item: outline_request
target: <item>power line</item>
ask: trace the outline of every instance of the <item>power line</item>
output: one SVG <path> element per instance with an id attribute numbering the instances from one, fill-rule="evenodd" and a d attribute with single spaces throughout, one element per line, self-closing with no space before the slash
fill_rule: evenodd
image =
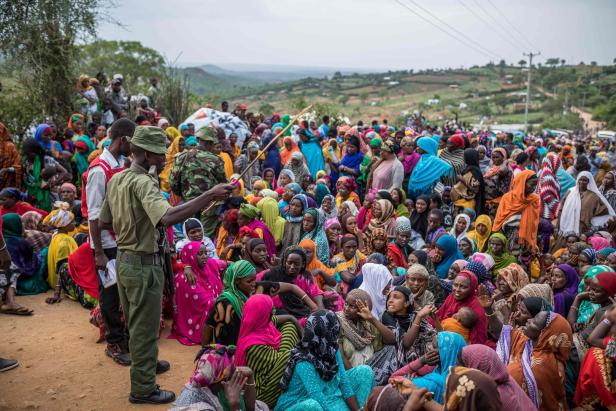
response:
<path id="1" fill-rule="evenodd" d="M 504 35 L 497 29 L 502 27 L 498 24 L 494 25 L 485 19 L 478 13 L 474 10 L 465 4 L 462 0 L 458 0 L 459 3 L 472 14 L 483 23 L 488 26 L 492 27 L 493 31 L 506 41 L 517 49 L 524 50 L 524 46 L 519 43 L 514 43 L 514 39 L 512 35 L 511 38 Z"/>
<path id="2" fill-rule="evenodd" d="M 496 23 L 497 26 L 501 27 L 500 22 L 497 18 L 496 18 L 490 13 L 480 4 L 478 0 L 473 0 L 474 2 L 480 10 L 492 20 Z M 516 39 L 513 35 L 506 27 L 502 26 L 502 28 L 506 33 L 510 35 L 512 39 Z M 523 50 L 525 47 L 523 44 L 521 47 Z"/>
<path id="3" fill-rule="evenodd" d="M 520 36 L 522 38 L 534 49 L 537 49 L 533 43 L 510 21 L 503 12 L 501 12 L 491 0 L 487 0 L 490 4 L 504 20 L 507 24 L 515 30 Z"/>
<path id="4" fill-rule="evenodd" d="M 408 0 L 417 7 L 442 24 L 447 27 L 452 31 L 456 33 L 457 35 L 463 37 L 467 41 L 473 44 L 477 47 L 483 50 L 489 54 L 498 58 L 502 58 L 500 55 L 491 51 L 472 39 L 462 32 L 453 27 L 432 13 L 428 10 L 417 3 L 413 0 Z"/>
<path id="5" fill-rule="evenodd" d="M 487 57 L 492 60 L 494 60 L 499 56 L 493 55 L 490 51 L 485 52 L 479 48 L 476 47 L 466 42 L 460 38 L 452 34 L 419 13 L 400 0 L 394 0 L 399 4 L 404 7 L 423 20 L 436 28 L 450 37 L 458 41 L 468 47 Z"/>

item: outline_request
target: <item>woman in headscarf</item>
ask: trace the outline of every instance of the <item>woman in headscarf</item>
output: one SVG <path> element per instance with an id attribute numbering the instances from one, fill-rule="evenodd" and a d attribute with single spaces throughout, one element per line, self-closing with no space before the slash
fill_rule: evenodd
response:
<path id="1" fill-rule="evenodd" d="M 24 201 L 20 201 L 24 195 L 17 189 L 12 187 L 8 188 L 5 188 L 0 191 L 0 215 L 11 213 L 17 214 L 21 216 L 28 212 L 35 212 L 44 217 L 48 215 L 46 211 L 37 208 Z"/>
<path id="2" fill-rule="evenodd" d="M 509 374 L 525 391 L 537 409 L 552 411 L 560 410 L 568 408 L 565 392 L 565 377 L 564 368 L 572 346 L 572 333 L 571 328 L 565 318 L 549 310 L 549 306 L 545 300 L 534 298 L 526 298 L 522 303 L 530 316 L 524 328 L 514 328 L 509 325 L 502 325 L 495 316 L 490 316 L 491 330 L 495 335 L 500 335 L 496 352 L 503 363 L 508 366 Z M 489 296 L 482 294 L 482 305 L 491 313 Z M 493 327 L 493 322 L 498 327 Z"/>
<path id="3" fill-rule="evenodd" d="M 559 231 L 562 235 L 573 233 L 578 235 L 588 231 L 593 227 L 599 227 L 605 224 L 610 217 L 616 215 L 615 211 L 603 195 L 599 192 L 591 173 L 587 171 L 583 171 L 578 174 L 576 186 L 568 191 L 561 204 Z"/>
<path id="4" fill-rule="evenodd" d="M 405 181 L 403 186 L 406 187 L 408 186 L 408 180 L 414 168 L 421 159 L 421 155 L 417 152 L 415 148 L 415 144 L 411 136 L 406 136 L 402 138 L 400 144 L 401 150 L 398 154 L 398 157 L 402 164 L 404 168 Z"/>
<path id="5" fill-rule="evenodd" d="M 280 384 L 283 391 L 274 410 L 285 410 L 292 411 L 324 409 L 322 410 L 342 411 L 363 407 L 374 384 L 372 372 L 369 367 L 362 365 L 346 371 L 339 348 L 340 326 L 338 318 L 332 311 L 320 310 L 311 315 L 307 321 L 302 339 L 292 351 L 289 361 Z"/>
<path id="6" fill-rule="evenodd" d="M 529 411 L 537 409 L 530 399 L 513 378 L 509 374 L 507 368 L 502 362 L 495 351 L 487 346 L 477 344 L 473 344 L 462 348 L 460 358 L 461 360 L 460 365 L 483 372 L 488 376 L 496 383 L 498 392 L 502 406 L 501 410 L 506 411 Z M 455 373 L 458 367 L 452 371 Z M 465 396 L 461 396 L 461 401 L 464 397 Z"/>
<path id="7" fill-rule="evenodd" d="M 452 317 L 461 307 L 469 307 L 475 314 L 477 318 L 476 325 L 471 329 L 470 338 L 471 343 L 476 344 L 485 344 L 493 347 L 494 345 L 488 338 L 487 331 L 488 319 L 484 310 L 477 297 L 478 281 L 474 273 L 463 269 L 455 278 L 453 284 L 453 292 L 447 297 L 445 301 L 440 307 L 438 311 L 438 318 L 441 322 L 445 319 Z"/>
<path id="8" fill-rule="evenodd" d="M 305 128 L 300 128 L 297 132 L 300 141 L 299 145 L 301 152 L 306 159 L 306 163 L 309 169 L 309 174 L 314 178 L 319 170 L 323 170 L 325 167 L 325 162 L 323 156 L 322 149 L 318 137 L 314 136 L 310 130 Z M 292 159 L 296 155 L 292 154 Z M 295 173 L 297 178 L 297 173 Z"/>
<path id="9" fill-rule="evenodd" d="M 265 158 L 263 161 L 263 169 L 273 169 L 276 177 L 279 174 L 282 167 L 281 159 L 281 155 L 278 147 L 276 143 L 274 143 L 264 152 Z M 272 140 L 277 134 L 278 130 L 276 128 L 273 132 L 269 130 L 265 130 L 263 133 L 261 143 L 261 148 L 264 149 Z"/>
<path id="10" fill-rule="evenodd" d="M 274 321 L 272 317 L 272 299 L 264 294 L 255 294 L 245 302 L 241 322 L 237 348 L 234 362 L 236 366 L 248 366 L 252 371 L 255 379 L 257 399 L 264 402 L 270 407 L 274 407 L 281 392 L 280 381 L 291 355 L 291 350 L 298 341 L 298 330 L 295 322 L 287 316 L 278 316 Z M 280 331 L 276 328 L 280 325 Z"/>
<path id="11" fill-rule="evenodd" d="M 201 242 L 206 247 L 207 255 L 210 258 L 218 259 L 217 249 L 211 239 L 203 235 L 203 226 L 199 219 L 193 218 L 187 218 L 182 225 L 182 233 L 184 238 L 178 241 L 177 241 L 175 249 L 179 255 L 185 245 L 193 241 Z M 226 246 L 225 241 L 222 241 L 222 250 Z"/>
<path id="12" fill-rule="evenodd" d="M 395 268 L 400 267 L 406 270 L 408 263 L 407 265 L 408 258 L 413 249 L 409 244 L 412 234 L 412 229 L 408 218 L 399 217 L 396 220 L 396 236 L 393 242 L 387 243 L 387 252 L 386 254 L 389 260 L 390 266 Z"/>
<path id="13" fill-rule="evenodd" d="M 160 186 L 163 191 L 167 192 L 171 191 L 169 184 L 169 177 L 174 164 L 176 155 L 183 151 L 185 147 L 185 142 L 184 137 L 180 134 L 179 136 L 175 137 L 170 145 L 167 150 L 165 166 L 159 175 L 160 181 Z M 169 127 L 166 131 L 168 132 Z"/>
<path id="14" fill-rule="evenodd" d="M 331 176 L 335 182 L 337 178 L 337 172 L 329 165 L 332 163 L 337 163 L 341 160 L 342 156 L 342 151 L 340 146 L 336 138 L 330 138 L 323 146 L 322 150 L 324 158 L 326 163 L 325 172 Z"/>
<path id="15" fill-rule="evenodd" d="M 334 269 L 328 267 L 320 261 L 317 256 L 317 248 L 315 242 L 309 239 L 300 240 L 299 246 L 305 251 L 307 258 L 306 270 L 313 275 L 320 289 L 323 290 L 329 289 L 336 286 L 336 282 Z"/>
<path id="16" fill-rule="evenodd" d="M 470 217 L 463 213 L 462 214 L 458 214 L 454 220 L 454 224 L 449 233 L 451 235 L 457 239 L 459 244 L 461 240 L 467 236 L 468 230 L 471 224 L 471 220 Z"/>
<path id="17" fill-rule="evenodd" d="M 240 228 L 245 226 L 255 231 L 264 242 L 267 248 L 268 253 L 270 257 L 276 254 L 276 243 L 272 234 L 268 227 L 263 221 L 259 220 L 261 213 L 257 207 L 247 204 L 242 204 L 239 209 L 238 222 Z"/>
<path id="18" fill-rule="evenodd" d="M 44 154 L 48 155 L 55 159 L 59 157 L 60 153 L 63 151 L 59 142 L 52 140 L 53 136 L 53 128 L 47 124 L 43 123 L 39 124 L 35 132 L 34 138 L 40 147 L 44 150 Z"/>
<path id="19" fill-rule="evenodd" d="M 458 244 L 456 238 L 449 234 L 444 234 L 436 241 L 435 248 L 435 254 L 433 257 L 433 261 L 435 265 L 435 270 L 439 278 L 443 279 L 447 278 L 447 274 L 451 265 L 454 261 L 464 259 L 458 248 Z"/>
<path id="20" fill-rule="evenodd" d="M 218 344 L 211 344 L 203 347 L 198 353 L 195 360 L 196 365 L 191 377 L 182 390 L 174 404 L 174 408 L 197 408 L 201 410 L 228 411 L 239 409 L 253 409 L 257 411 L 263 411 L 269 408 L 260 401 L 256 400 L 256 384 L 253 375 L 248 376 L 248 370 L 244 368 L 235 368 L 233 358 L 236 351 L 235 347 L 228 347 Z M 230 403 L 228 398 L 237 398 L 238 403 Z M 243 385 L 242 379 L 247 379 Z"/>
<path id="21" fill-rule="evenodd" d="M 606 265 L 595 265 L 590 268 L 579 283 L 577 289 L 577 293 L 569 311 L 568 319 L 571 325 L 577 329 L 576 324 L 585 324 L 590 321 L 592 316 L 601 306 L 600 304 L 594 302 L 596 294 L 595 292 L 591 297 L 590 286 L 596 276 L 603 272 L 610 272 L 614 270 Z"/>
<path id="22" fill-rule="evenodd" d="M 2 216 L 2 232 L 6 246 L 10 256 L 11 262 L 11 270 L 20 274 L 17 281 L 17 293 L 20 295 L 27 295 L 38 294 L 47 290 L 48 286 L 44 278 L 47 275 L 41 271 L 42 265 L 41 254 L 34 250 L 23 235 L 23 225 L 19 215 L 13 213 L 9 213 Z"/>
<path id="23" fill-rule="evenodd" d="M 440 158 L 451 166 L 453 170 L 453 175 L 443 177 L 443 182 L 445 185 L 452 186 L 456 183 L 457 176 L 462 175 L 466 165 L 464 155 L 464 139 L 459 134 L 453 134 L 447 141 L 445 149 L 440 154 Z"/>
<path id="24" fill-rule="evenodd" d="M 603 178 L 601 186 L 599 187 L 599 191 L 604 197 L 608 202 L 612 208 L 616 210 L 616 171 L 608 171 Z"/>
<path id="25" fill-rule="evenodd" d="M 494 261 L 493 272 L 495 275 L 499 275 L 500 270 L 516 262 L 516 258 L 509 254 L 508 249 L 508 240 L 502 233 L 493 233 L 489 238 L 487 254 L 491 256 Z"/>
<path id="26" fill-rule="evenodd" d="M 175 277 L 175 304 L 177 308 L 174 312 L 173 326 L 168 338 L 175 339 L 185 345 L 196 345 L 202 342 L 202 334 L 207 316 L 214 306 L 214 302 L 223 290 L 220 273 L 226 265 L 223 261 L 208 257 L 206 245 L 199 241 L 191 241 L 183 247 L 180 257 L 185 266 L 184 270 L 177 273 Z"/>
<path id="27" fill-rule="evenodd" d="M 397 217 L 410 217 L 410 212 L 407 207 L 405 203 L 406 203 L 406 195 L 401 188 L 392 188 L 391 191 L 392 200 L 395 207 L 395 212 L 396 210 Z"/>
<path id="28" fill-rule="evenodd" d="M 475 229 L 468 232 L 467 237 L 473 240 L 477 243 L 477 249 L 481 252 L 486 251 L 488 247 L 488 240 L 492 232 L 492 220 L 489 216 L 485 214 L 481 214 L 475 221 Z"/>
<path id="29" fill-rule="evenodd" d="M 553 291 L 554 300 L 553 311 L 561 315 L 566 318 L 570 308 L 577 293 L 579 278 L 574 268 L 568 264 L 560 264 L 552 269 L 552 271 L 549 282 Z"/>
<path id="30" fill-rule="evenodd" d="M 428 228 L 428 221 L 430 198 L 423 195 L 418 197 L 415 202 L 415 207 L 412 212 L 410 218 L 411 225 L 414 231 L 418 232 L 425 239 Z"/>
<path id="31" fill-rule="evenodd" d="M 92 142 L 89 137 L 83 135 L 78 137 L 75 143 L 75 152 L 72 158 L 72 160 L 75 165 L 79 180 L 83 174 L 88 168 L 89 164 L 88 159 L 89 154 L 95 150 L 96 150 L 96 146 Z"/>
<path id="32" fill-rule="evenodd" d="M 457 177 L 457 183 L 452 187 L 451 196 L 456 207 L 465 208 L 471 208 L 477 210 L 478 213 L 483 213 L 484 205 L 484 184 L 483 175 L 478 165 L 479 159 L 479 153 L 474 149 L 470 148 L 463 151 L 463 158 L 466 165 Z"/>
<path id="33" fill-rule="evenodd" d="M 435 304 L 435 298 L 433 293 L 428 288 L 430 275 L 427 269 L 422 265 L 418 263 L 415 263 L 410 265 L 404 278 L 404 286 L 408 288 L 413 293 L 414 306 L 417 311 L 428 305 Z"/>
<path id="34" fill-rule="evenodd" d="M 344 201 L 350 201 L 354 203 L 357 208 L 362 206 L 360 199 L 356 191 L 358 187 L 353 178 L 344 176 L 340 177 L 336 183 L 337 194 L 336 199 L 336 204 L 339 209 Z"/>
<path id="35" fill-rule="evenodd" d="M 363 304 L 359 304 L 359 315 L 368 320 L 380 331 L 385 346 L 374 355 L 368 362 L 374 371 L 376 383 L 380 385 L 385 384 L 393 372 L 405 364 L 416 360 L 428 352 L 432 344 L 432 340 L 436 332 L 427 320 L 431 307 L 426 307 L 420 310 L 415 309 L 411 291 L 405 287 L 397 286 L 386 297 L 386 309 L 380 317 L 374 316 L 374 309 L 370 312 Z"/>
<path id="36" fill-rule="evenodd" d="M 354 179 L 358 177 L 360 172 L 360 166 L 362 163 L 364 155 L 360 150 L 360 140 L 358 136 L 351 135 L 346 138 L 345 153 L 339 164 L 330 163 L 331 167 L 338 172 L 340 176 L 349 177 Z"/>
<path id="37" fill-rule="evenodd" d="M 295 194 L 289 203 L 289 209 L 285 217 L 286 221 L 282 242 L 282 248 L 283 250 L 291 246 L 297 245 L 301 239 L 304 215 L 308 208 L 307 197 L 303 194 Z"/>
<path id="38" fill-rule="evenodd" d="M 313 208 L 309 208 L 304 214 L 302 225 L 301 239 L 308 239 L 314 241 L 316 245 L 317 258 L 324 264 L 329 264 L 329 245 L 325 231 L 323 230 L 324 216 L 317 210 Z"/>
<path id="39" fill-rule="evenodd" d="M 312 274 L 306 270 L 307 262 L 307 257 L 305 252 L 300 246 L 293 246 L 284 250 L 281 260 L 281 265 L 272 267 L 269 271 L 257 276 L 257 280 L 291 284 L 295 285 L 291 291 L 280 292 L 273 297 L 274 307 L 279 311 L 290 314 L 299 319 L 303 319 L 307 317 L 312 310 L 323 307 L 323 291 L 320 290 Z"/>
<path id="40" fill-rule="evenodd" d="M 264 272 L 271 268 L 271 261 L 268 256 L 267 249 L 263 240 L 259 238 L 257 234 L 252 230 L 251 230 L 246 227 L 242 227 L 240 231 L 240 235 L 243 246 L 241 252 L 241 258 L 251 263 L 255 268 L 258 274 Z"/>
<path id="41" fill-rule="evenodd" d="M 238 209 L 231 209 L 224 212 L 221 225 L 220 226 L 216 238 L 216 253 L 222 260 L 229 260 L 231 259 L 226 251 L 233 246 L 237 246 L 241 247 L 239 235 L 239 226 L 237 222 L 239 214 Z"/>
<path id="42" fill-rule="evenodd" d="M 452 166 L 447 162 L 437 157 L 438 143 L 429 137 L 423 137 L 417 140 L 417 152 L 421 154 L 421 158 L 413 170 L 409 179 L 407 194 L 410 198 L 414 199 L 421 195 L 430 195 L 434 186 L 442 177 L 451 175 L 454 172 Z"/>
<path id="43" fill-rule="evenodd" d="M 383 200 L 377 200 L 372 209 L 372 214 L 373 216 L 368 225 L 365 229 L 364 233 L 367 243 L 371 242 L 373 235 L 373 231 L 379 228 L 385 230 L 388 238 L 394 238 L 395 236 L 396 223 L 394 217 L 394 209 L 393 205 L 390 201 L 382 199 Z"/>
<path id="44" fill-rule="evenodd" d="M 276 246 L 280 245 L 282 241 L 285 229 L 286 220 L 280 216 L 280 212 L 276 200 L 266 196 L 257 203 L 257 208 L 260 210 L 262 219 L 267 226 L 269 230 L 273 235 Z"/>
<path id="45" fill-rule="evenodd" d="M 43 224 L 47 224 L 56 230 L 49 245 L 47 259 L 47 267 L 48 271 L 47 280 L 50 288 L 55 289 L 54 297 L 48 298 L 48 302 L 52 303 L 60 301 L 60 294 L 62 287 L 62 279 L 69 277 L 68 270 L 68 258 L 78 247 L 74 239 L 68 234 L 74 230 L 74 214 L 70 212 L 68 203 L 60 202 L 54 204 L 55 209 L 43 220 Z"/>
<path id="46" fill-rule="evenodd" d="M 295 141 L 293 137 L 288 136 L 283 138 L 283 146 L 280 150 L 281 164 L 285 165 L 289 164 L 292 155 L 297 152 L 301 153 L 299 147 Z"/>
<path id="47" fill-rule="evenodd" d="M 538 182 L 537 191 L 541 200 L 541 205 L 542 209 L 541 213 L 541 217 L 550 221 L 558 217 L 558 210 L 560 202 L 560 183 L 556 175 L 557 172 L 560 167 L 560 157 L 554 153 L 550 153 L 543 159 L 542 163 L 541 174 Z"/>
<path id="48" fill-rule="evenodd" d="M 304 157 L 301 152 L 297 151 L 292 154 L 290 159 L 283 168 L 290 170 L 293 174 L 295 178 L 294 182 L 300 184 L 305 176 L 310 175 L 310 171 L 304 162 Z"/>
<path id="49" fill-rule="evenodd" d="M 41 231 L 39 225 L 43 218 L 43 216 L 37 212 L 33 211 L 25 212 L 21 217 L 25 238 L 32 247 L 35 252 L 40 252 L 48 247 L 51 240 L 52 234 L 50 233 Z M 46 254 L 42 260 L 46 261 Z"/>
<path id="50" fill-rule="evenodd" d="M 319 212 L 323 214 L 326 220 L 338 217 L 339 210 L 336 204 L 335 198 L 332 194 L 328 194 L 323 197 L 320 205 Z"/>
<path id="51" fill-rule="evenodd" d="M 516 307 L 519 291 L 530 282 L 528 275 L 521 266 L 515 263 L 513 263 L 500 270 L 498 277 L 496 279 L 496 287 L 500 293 L 501 298 L 494 302 L 493 309 L 496 314 L 503 323 L 509 322 L 509 318 L 504 316 L 513 312 Z"/>
<path id="52" fill-rule="evenodd" d="M 344 234 L 340 240 L 340 247 L 341 251 L 332 258 L 330 266 L 334 267 L 334 272 L 336 276 L 336 281 L 341 280 L 339 281 L 340 293 L 342 296 L 346 296 L 347 292 L 361 272 L 362 267 L 366 261 L 366 256 L 360 251 L 357 237 L 353 234 Z"/>
<path id="53" fill-rule="evenodd" d="M 277 180 L 276 185 L 278 188 L 282 188 L 284 189 L 287 185 L 295 182 L 295 176 L 293 172 L 289 169 L 285 168 L 281 170 Z"/>
<path id="54" fill-rule="evenodd" d="M 373 316 L 379 320 L 386 309 L 386 298 L 392 282 L 392 277 L 387 268 L 383 265 L 371 263 L 367 263 L 362 266 L 363 281 L 358 288 L 367 292 L 371 299 L 372 303 L 371 311 Z"/>
<path id="55" fill-rule="evenodd" d="M 538 181 L 535 173 L 529 170 L 524 170 L 514 178 L 513 182 L 512 189 L 503 196 L 499 205 L 492 229 L 495 232 L 503 230 L 508 240 L 508 249 L 514 255 L 518 255 L 522 248 L 534 251 L 538 251 L 537 236 L 541 205 L 541 201 L 538 195 L 534 192 Z"/>
<path id="56" fill-rule="evenodd" d="M 13 141 L 10 133 L 4 124 L 0 121 L 0 189 L 10 187 L 21 188 L 22 171 L 22 164 L 21 157 L 19 154 Z"/>
<path id="57" fill-rule="evenodd" d="M 373 166 L 367 181 L 366 187 L 378 190 L 383 189 L 390 190 L 394 188 L 401 188 L 404 177 L 404 168 L 396 156 L 397 146 L 392 140 L 386 140 L 381 147 L 381 157 Z"/>
<path id="58" fill-rule="evenodd" d="M 214 305 L 209 313 L 205 313 L 207 316 L 203 333 L 203 345 L 214 343 L 225 345 L 237 345 L 244 305 L 248 298 L 255 292 L 256 281 L 256 269 L 247 261 L 241 260 L 233 263 L 227 267 L 223 281 L 224 286 L 222 292 L 215 300 Z"/>
<path id="59" fill-rule="evenodd" d="M 496 215 L 496 210 L 503 195 L 509 190 L 513 176 L 513 173 L 507 162 L 507 151 L 503 148 L 495 148 L 492 152 L 492 166 L 484 173 L 486 207 L 492 216 Z"/>

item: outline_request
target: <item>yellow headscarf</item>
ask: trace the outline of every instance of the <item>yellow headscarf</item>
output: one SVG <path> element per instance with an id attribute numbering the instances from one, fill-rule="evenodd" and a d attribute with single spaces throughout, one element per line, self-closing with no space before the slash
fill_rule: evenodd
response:
<path id="1" fill-rule="evenodd" d="M 171 126 L 165 129 L 165 131 L 170 141 L 173 141 L 178 137 L 182 136 L 181 132 L 176 128 Z"/>
<path id="2" fill-rule="evenodd" d="M 478 216 L 475 222 L 475 229 L 467 233 L 467 237 L 475 241 L 477 244 L 479 252 L 484 252 L 484 247 L 486 243 L 492 232 L 492 223 L 493 225 L 491 218 L 487 215 L 483 214 Z M 484 224 L 487 228 L 486 235 L 482 236 L 477 232 L 476 227 L 480 224 Z"/>
<path id="3" fill-rule="evenodd" d="M 84 91 L 90 90 L 92 87 L 90 84 L 90 77 L 86 75 L 81 75 L 79 78 L 76 86 L 78 90 L 83 92 Z M 84 80 L 88 80 L 88 86 L 86 87 L 83 86 L 82 83 Z"/>
<path id="4" fill-rule="evenodd" d="M 166 192 L 170 192 L 169 182 L 168 182 L 171 170 L 175 162 L 175 157 L 180 151 L 180 142 L 184 137 L 180 135 L 175 137 L 173 141 L 169 147 L 166 156 L 166 161 L 165 165 L 163 169 L 159 175 L 161 189 Z"/>
<path id="5" fill-rule="evenodd" d="M 277 201 L 270 197 L 266 197 L 257 202 L 257 207 L 261 212 L 262 217 L 261 218 L 272 234 L 277 246 L 281 243 L 283 237 L 286 220 L 280 216 L 279 208 Z"/>

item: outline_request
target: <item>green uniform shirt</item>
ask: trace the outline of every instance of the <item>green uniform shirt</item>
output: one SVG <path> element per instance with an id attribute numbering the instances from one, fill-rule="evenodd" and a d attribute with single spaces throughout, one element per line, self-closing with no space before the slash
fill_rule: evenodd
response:
<path id="1" fill-rule="evenodd" d="M 133 162 L 130 168 L 113 176 L 108 184 L 107 193 L 99 218 L 102 223 L 111 223 L 116 236 L 117 245 L 119 250 L 147 254 L 158 253 L 158 233 L 156 226 L 162 217 L 171 206 L 161 193 L 157 179 L 147 173 L 145 169 Z"/>
<path id="2" fill-rule="evenodd" d="M 189 201 L 199 196 L 204 192 L 209 190 L 218 184 L 228 182 L 224 170 L 224 163 L 222 159 L 216 155 L 212 153 L 199 148 L 190 150 L 186 150 L 178 154 L 175 160 L 169 179 L 169 184 L 174 194 L 182 197 L 185 201 Z"/>

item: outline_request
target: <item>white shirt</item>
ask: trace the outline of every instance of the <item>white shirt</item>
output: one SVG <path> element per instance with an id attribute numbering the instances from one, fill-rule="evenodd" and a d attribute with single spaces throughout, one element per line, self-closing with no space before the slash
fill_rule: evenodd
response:
<path id="1" fill-rule="evenodd" d="M 105 173 L 101 166 L 94 166 L 88 173 L 86 188 L 86 193 L 88 216 L 89 221 L 95 220 L 99 218 L 100 213 L 106 194 L 106 178 Z M 118 247 L 111 234 L 108 230 L 101 230 L 101 241 L 103 250 Z M 121 165 L 106 147 L 100 157 L 104 161 L 113 169 L 118 169 Z M 90 245 L 93 250 L 94 245 L 90 234 Z"/>

